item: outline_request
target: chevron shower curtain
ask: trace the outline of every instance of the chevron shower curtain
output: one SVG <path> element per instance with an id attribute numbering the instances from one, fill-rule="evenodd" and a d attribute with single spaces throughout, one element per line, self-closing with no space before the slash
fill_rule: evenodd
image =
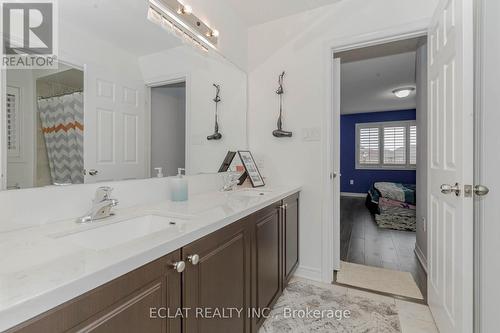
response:
<path id="1" fill-rule="evenodd" d="M 78 92 L 72 94 L 44 99 L 38 100 L 38 109 L 48 154 L 52 184 L 78 184 L 84 182 L 83 139 L 83 94 Z"/>

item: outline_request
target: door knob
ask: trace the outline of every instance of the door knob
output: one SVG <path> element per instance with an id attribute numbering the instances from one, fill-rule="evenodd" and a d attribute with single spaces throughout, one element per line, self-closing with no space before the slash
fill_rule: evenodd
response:
<path id="1" fill-rule="evenodd" d="M 483 185 L 477 185 L 475 186 L 474 187 L 474 192 L 476 196 L 484 196 L 488 194 L 489 192 L 489 188 Z"/>
<path id="2" fill-rule="evenodd" d="M 459 196 L 461 192 L 460 187 L 458 183 L 454 184 L 456 185 L 442 184 L 440 188 L 442 193 L 445 194 L 455 193 L 456 196 Z"/>
<path id="3" fill-rule="evenodd" d="M 170 264 L 172 265 L 170 266 L 179 273 L 182 273 L 184 271 L 185 267 L 185 263 L 184 261 L 181 261 Z"/>
<path id="4" fill-rule="evenodd" d="M 197 254 L 193 254 L 195 255 L 191 255 L 187 257 L 188 261 L 193 265 L 197 265 L 199 262 L 199 255 Z"/>
<path id="5" fill-rule="evenodd" d="M 91 168 L 88 172 L 90 176 L 96 176 L 98 174 L 98 170 L 92 169 Z"/>

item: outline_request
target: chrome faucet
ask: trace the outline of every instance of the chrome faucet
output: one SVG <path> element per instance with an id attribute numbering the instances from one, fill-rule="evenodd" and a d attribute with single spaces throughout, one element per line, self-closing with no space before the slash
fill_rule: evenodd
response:
<path id="1" fill-rule="evenodd" d="M 110 216 L 114 215 L 111 211 L 112 208 L 118 205 L 118 200 L 109 198 L 113 189 L 110 187 L 99 187 L 96 191 L 94 200 L 92 202 L 92 207 L 90 211 L 85 216 L 78 218 L 77 223 L 85 223 L 106 218 Z"/>

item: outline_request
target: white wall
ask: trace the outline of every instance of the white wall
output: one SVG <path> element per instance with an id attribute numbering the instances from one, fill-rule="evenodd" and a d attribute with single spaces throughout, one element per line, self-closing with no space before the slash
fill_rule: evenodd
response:
<path id="1" fill-rule="evenodd" d="M 186 85 L 187 117 L 188 126 L 187 137 L 189 148 L 186 167 L 189 174 L 196 174 L 202 172 L 216 172 L 223 160 L 228 150 L 247 149 L 246 125 L 247 111 L 247 77 L 245 73 L 228 61 L 214 53 L 192 52 L 192 48 L 188 46 L 183 46 L 140 58 L 140 64 L 145 83 L 153 83 L 187 76 Z M 223 136 L 222 140 L 214 141 L 208 141 L 206 137 L 214 133 L 215 90 L 213 83 L 221 84 L 220 96 L 222 100 L 219 104 L 219 129 Z"/>
<path id="2" fill-rule="evenodd" d="M 417 138 L 418 142 L 417 155 L 417 187 L 416 198 L 417 204 L 416 217 L 417 221 L 416 226 L 416 250 L 426 267 L 427 260 L 427 229 L 426 225 L 427 221 L 427 140 L 427 52 L 427 43 L 418 47 L 416 61 L 417 107 L 416 117 L 417 127 Z"/>
<path id="3" fill-rule="evenodd" d="M 151 175 L 154 177 L 157 173 L 154 168 L 162 167 L 164 176 L 170 176 L 177 175 L 177 168 L 185 168 L 186 101 L 186 90 L 185 85 L 182 86 L 176 85 L 156 87 L 151 89 Z"/>
<path id="4" fill-rule="evenodd" d="M 299 273 L 317 279 L 321 279 L 322 255 L 322 226 L 323 182 L 322 173 L 324 132 L 319 142 L 301 141 L 302 129 L 307 128 L 321 129 L 325 121 L 324 114 L 327 102 L 325 88 L 328 75 L 328 65 L 325 61 L 325 54 L 333 40 L 354 36 L 363 36 L 369 38 L 374 32 L 396 28 L 400 29 L 413 22 L 428 21 L 433 12 L 438 0 L 383 0 L 377 1 L 349 0 L 281 19 L 251 28 L 249 32 L 249 127 L 250 148 L 255 154 L 269 183 L 299 182 L 304 185 L 301 197 L 300 267 Z M 276 139 L 270 134 L 276 125 L 278 101 L 275 91 L 277 87 L 277 76 L 282 70 L 286 70 L 284 123 L 285 129 L 295 132 L 292 139 Z"/>
<path id="5" fill-rule="evenodd" d="M 220 34 L 218 44 L 218 50 L 226 57 L 241 69 L 247 70 L 247 61 L 248 51 L 247 53 L 248 41 L 247 28 L 243 22 L 233 9 L 227 5 L 227 0 L 186 0 L 181 2 L 190 5 L 197 17 L 204 21 L 209 26 L 218 30 Z"/>

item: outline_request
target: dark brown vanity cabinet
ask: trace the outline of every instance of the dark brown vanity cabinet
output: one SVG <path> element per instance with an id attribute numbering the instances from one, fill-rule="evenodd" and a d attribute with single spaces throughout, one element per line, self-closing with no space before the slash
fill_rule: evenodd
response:
<path id="1" fill-rule="evenodd" d="M 283 268 L 284 282 L 283 286 L 286 287 L 287 282 L 289 281 L 294 271 L 298 267 L 299 253 L 299 195 L 298 193 L 284 199 L 281 209 L 282 209 L 283 237 Z"/>
<path id="2" fill-rule="evenodd" d="M 156 260 L 61 305 L 6 332 L 33 333 L 82 332 L 105 333 L 120 332 L 181 333 L 181 319 L 150 318 L 150 309 L 158 309 L 161 316 L 165 317 L 168 308 L 174 314 L 176 309 L 181 307 L 181 291 L 179 287 L 181 283 L 181 276 L 171 265 L 181 260 L 181 251 L 175 252 Z"/>
<path id="3" fill-rule="evenodd" d="M 183 306 L 191 311 L 184 321 L 183 332 L 188 333 L 250 332 L 250 320 L 245 311 L 251 307 L 251 243 L 250 230 L 248 226 L 248 219 L 243 219 L 186 246 L 182 250 L 186 263 L 186 269 L 183 275 Z"/>
<path id="4" fill-rule="evenodd" d="M 263 322 L 261 312 L 272 307 L 280 296 L 298 262 L 298 231 L 299 195 L 291 196 L 195 241 L 172 253 L 139 268 L 59 306 L 8 331 L 28 333 L 89 332 L 98 333 L 131 332 L 166 333 L 255 333 Z"/>
<path id="5" fill-rule="evenodd" d="M 281 201 L 273 205 L 268 207 L 254 214 L 250 218 L 250 224 L 252 229 L 253 241 L 253 273 L 254 307 L 255 311 L 253 316 L 254 326 L 259 327 L 265 318 L 262 314 L 266 314 L 281 294 L 282 288 L 282 218 Z"/>

